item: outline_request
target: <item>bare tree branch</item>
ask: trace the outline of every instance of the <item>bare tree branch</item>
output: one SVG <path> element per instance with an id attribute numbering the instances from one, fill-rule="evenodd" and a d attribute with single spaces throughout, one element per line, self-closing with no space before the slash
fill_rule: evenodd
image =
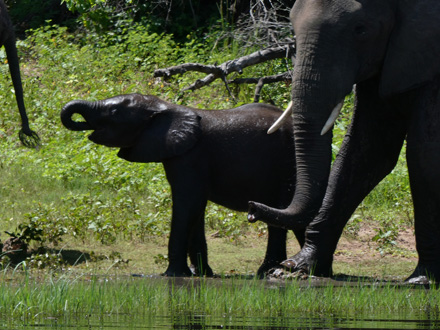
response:
<path id="1" fill-rule="evenodd" d="M 227 82 L 225 77 L 234 72 L 243 73 L 243 69 L 247 67 L 278 58 L 290 58 L 294 61 L 295 48 L 294 43 L 288 43 L 281 46 L 277 46 L 258 51 L 246 56 L 241 57 L 237 59 L 227 61 L 219 65 L 205 65 L 197 63 L 187 63 L 162 69 L 158 69 L 154 71 L 154 77 L 163 77 L 166 79 L 177 74 L 182 74 L 191 71 L 201 72 L 208 75 L 202 79 L 198 79 L 192 84 L 181 91 L 194 91 L 210 84 L 217 79 L 222 79 L 225 83 L 226 87 L 229 91 L 228 83 L 253 83 L 258 82 L 256 93 L 257 99 L 264 84 L 291 79 L 285 75 L 289 73 L 274 76 L 258 78 L 258 80 L 234 80 Z"/>

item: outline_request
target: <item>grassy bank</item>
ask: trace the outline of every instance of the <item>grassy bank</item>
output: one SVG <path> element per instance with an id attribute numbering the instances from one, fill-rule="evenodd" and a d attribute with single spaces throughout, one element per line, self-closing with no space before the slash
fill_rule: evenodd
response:
<path id="1" fill-rule="evenodd" d="M 167 280 L 155 278 L 112 278 L 83 276 L 74 278 L 47 278 L 43 281 L 32 280 L 27 277 L 16 280 L 14 286 L 2 279 L 0 286 L 0 313 L 2 320 L 13 319 L 24 321 L 28 324 L 50 318 L 66 319 L 85 316 L 102 318 L 135 316 L 145 318 L 149 315 L 171 315 L 185 313 L 189 315 L 195 314 L 231 316 L 288 317 L 294 315 L 332 315 L 344 317 L 361 318 L 365 316 L 394 315 L 402 319 L 426 318 L 429 314 L 439 313 L 440 297 L 437 290 L 426 290 L 422 288 L 402 287 L 387 284 L 358 282 L 340 286 L 334 283 L 327 284 L 323 287 L 315 287 L 313 282 L 272 282 L 235 278 L 211 280 L 205 279 L 195 280 Z"/>

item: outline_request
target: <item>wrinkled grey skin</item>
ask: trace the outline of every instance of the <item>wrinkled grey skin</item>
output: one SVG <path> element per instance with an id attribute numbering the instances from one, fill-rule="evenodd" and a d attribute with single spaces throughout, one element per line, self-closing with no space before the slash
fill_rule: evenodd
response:
<path id="1" fill-rule="evenodd" d="M 368 193 L 395 167 L 405 136 L 407 140 L 407 159 L 415 213 L 415 230 L 419 263 L 409 280 L 426 275 L 440 281 L 440 98 L 439 93 L 440 59 L 440 0 L 297 0 L 291 11 L 291 19 L 297 39 L 297 56 L 293 80 L 294 123 L 297 175 L 296 191 L 290 206 L 282 211 L 258 203 L 250 202 L 249 218 L 263 220 L 269 224 L 286 228 L 306 228 L 306 244 L 297 255 L 282 263 L 290 270 L 300 270 L 326 276 L 331 275 L 333 255 L 342 231 L 351 214 Z M 351 125 L 329 176 L 331 157 L 331 131 L 321 137 L 320 132 L 333 108 L 352 90 L 355 83 L 356 101 Z"/>
<path id="2" fill-rule="evenodd" d="M 275 207 L 286 207 L 293 195 L 294 171 L 294 156 L 292 124 L 288 121 L 277 134 L 267 135 L 266 131 L 282 112 L 276 107 L 263 104 L 251 104 L 228 110 L 199 110 L 166 102 L 154 96 L 135 94 L 128 94 L 96 102 L 74 101 L 67 103 L 61 113 L 62 124 L 70 130 L 94 130 L 89 139 L 93 142 L 107 146 L 120 148 L 118 156 L 131 162 L 162 162 L 172 191 L 173 208 L 169 244 L 169 266 L 164 275 L 171 276 L 187 276 L 192 274 L 187 264 L 187 254 L 194 267 L 195 274 L 211 276 L 213 272 L 208 263 L 207 250 L 204 228 L 204 212 L 208 200 L 238 211 L 246 211 L 249 199 L 261 200 Z M 266 256 L 257 274 L 262 275 L 286 259 L 286 230 L 270 226 Z M 74 113 L 80 114 L 86 121 L 74 122 L 71 118 Z M 295 230 L 301 246 L 304 240 L 304 231 Z"/>
<path id="3" fill-rule="evenodd" d="M 19 61 L 15 41 L 14 29 L 11 22 L 4 2 L 0 0 L 0 47 L 4 45 L 7 56 L 9 68 L 15 92 L 15 96 L 22 122 L 22 129 L 20 133 L 20 139 L 25 146 L 34 147 L 39 144 L 39 139 L 35 132 L 30 129 L 23 99 L 23 92 L 19 65 Z"/>

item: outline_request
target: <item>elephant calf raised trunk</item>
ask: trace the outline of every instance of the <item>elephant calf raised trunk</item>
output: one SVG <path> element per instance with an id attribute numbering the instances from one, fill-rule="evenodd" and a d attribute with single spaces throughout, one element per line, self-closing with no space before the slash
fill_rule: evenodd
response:
<path id="1" fill-rule="evenodd" d="M 92 113 L 93 109 L 94 102 L 90 102 L 79 100 L 75 100 L 77 101 L 72 101 L 66 104 L 63 108 L 61 112 L 61 120 L 63 125 L 67 128 L 71 130 L 76 131 L 93 130 L 92 126 L 86 121 L 75 121 L 71 118 L 74 114 L 78 114 L 84 117 Z"/>

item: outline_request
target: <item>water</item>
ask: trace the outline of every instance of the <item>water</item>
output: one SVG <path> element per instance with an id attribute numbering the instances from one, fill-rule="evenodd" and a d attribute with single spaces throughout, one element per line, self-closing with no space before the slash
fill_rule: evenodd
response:
<path id="1" fill-rule="evenodd" d="M 142 318 L 127 315 L 94 317 L 89 315 L 85 316 L 71 317 L 67 320 L 52 318 L 29 322 L 17 320 L 11 320 L 5 323 L 0 320 L 0 329 L 39 329 L 43 330 L 50 329 L 186 329 L 190 330 L 197 329 L 245 329 L 249 330 L 256 329 L 306 329 L 310 330 L 321 329 L 440 329 L 440 319 L 427 319 L 407 318 L 405 315 L 385 318 L 377 317 L 368 317 L 356 319 L 333 315 L 321 315 L 312 317 L 307 315 L 294 315 L 287 317 L 266 317 L 262 318 L 249 316 L 245 317 L 223 316 L 215 316 L 199 314 L 188 314 L 182 313 L 177 315 L 153 316 Z"/>

